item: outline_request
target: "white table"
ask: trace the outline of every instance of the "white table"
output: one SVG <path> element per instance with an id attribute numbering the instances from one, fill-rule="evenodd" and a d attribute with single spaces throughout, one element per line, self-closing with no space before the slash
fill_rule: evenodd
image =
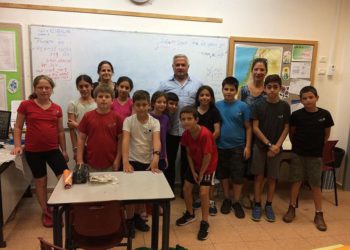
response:
<path id="1" fill-rule="evenodd" d="M 29 167 L 26 165 L 22 164 L 21 156 L 10 155 L 13 145 L 4 144 L 4 148 L 0 148 L 0 248 L 6 247 L 6 243 L 3 236 L 3 227 L 6 221 L 9 217 L 27 190 L 31 191 L 30 188 L 31 176 L 26 179 L 25 173 L 30 172 Z"/>
<path id="2" fill-rule="evenodd" d="M 170 200 L 175 197 L 163 173 L 156 174 L 149 171 L 141 171 L 132 173 L 114 172 L 103 173 L 104 174 L 110 174 L 118 178 L 119 183 L 115 184 L 110 183 L 102 184 L 98 184 L 90 183 L 73 185 L 71 189 L 64 189 L 62 177 L 58 182 L 48 202 L 48 204 L 54 207 L 53 214 L 54 219 L 53 236 L 55 245 L 62 246 L 62 230 L 61 223 L 63 210 L 71 204 L 78 203 L 98 202 L 109 201 L 121 201 L 129 203 L 134 202 L 149 202 L 153 203 L 152 225 L 152 237 L 151 244 L 152 249 L 158 249 L 159 217 L 159 205 L 163 206 L 163 222 L 162 245 L 163 250 L 169 249 L 169 236 L 170 214 Z M 102 173 L 90 173 L 93 175 Z"/>

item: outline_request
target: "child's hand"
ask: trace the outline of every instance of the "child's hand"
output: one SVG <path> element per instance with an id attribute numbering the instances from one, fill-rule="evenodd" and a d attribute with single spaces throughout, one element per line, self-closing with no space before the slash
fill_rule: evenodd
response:
<path id="1" fill-rule="evenodd" d="M 23 150 L 21 146 L 17 147 L 15 147 L 11 150 L 11 154 L 14 155 L 19 155 L 23 153 Z"/>
<path id="2" fill-rule="evenodd" d="M 274 144 L 270 147 L 270 149 L 269 150 L 273 152 L 274 152 L 275 155 L 279 153 L 280 151 L 280 147 L 279 147 Z"/>
<path id="3" fill-rule="evenodd" d="M 272 158 L 276 155 L 273 151 L 269 150 L 267 153 L 267 157 L 270 158 Z"/>
<path id="4" fill-rule="evenodd" d="M 249 147 L 245 147 L 244 150 L 243 154 L 244 156 L 245 161 L 246 160 L 250 158 L 251 154 L 251 148 Z"/>
<path id="5" fill-rule="evenodd" d="M 114 160 L 116 161 L 113 162 L 112 169 L 114 171 L 118 171 L 120 166 L 119 165 L 119 161 Z"/>
<path id="6" fill-rule="evenodd" d="M 197 178 L 195 179 L 198 185 L 200 184 L 203 178 L 203 174 L 201 174 L 197 175 Z"/>
<path id="7" fill-rule="evenodd" d="M 158 167 L 158 163 L 156 161 L 152 161 L 150 165 L 147 169 L 147 170 L 151 170 L 153 174 L 154 173 L 159 173 L 160 171 Z"/>
<path id="8" fill-rule="evenodd" d="M 72 129 L 73 128 L 77 128 L 78 127 L 78 123 L 75 121 L 71 119 L 68 119 L 67 126 L 68 124 L 68 127 Z"/>
<path id="9" fill-rule="evenodd" d="M 66 151 L 62 151 L 62 154 L 66 162 L 69 162 L 69 157 Z"/>
<path id="10" fill-rule="evenodd" d="M 123 171 L 127 173 L 133 173 L 134 169 L 131 165 L 130 163 L 125 163 L 127 164 L 123 164 Z"/>

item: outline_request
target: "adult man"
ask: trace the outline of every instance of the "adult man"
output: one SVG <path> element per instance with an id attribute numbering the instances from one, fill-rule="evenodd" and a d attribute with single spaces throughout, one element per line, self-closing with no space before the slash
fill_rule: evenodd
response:
<path id="1" fill-rule="evenodd" d="M 180 123 L 179 116 L 180 110 L 185 106 L 194 105 L 197 91 L 202 84 L 201 82 L 189 76 L 188 72 L 189 68 L 189 61 L 186 55 L 182 54 L 178 54 L 173 57 L 173 62 L 172 66 L 174 73 L 174 75 L 168 79 L 160 83 L 159 90 L 167 93 L 171 92 L 176 94 L 179 98 L 178 107 L 175 113 L 170 118 L 170 128 L 167 135 L 167 148 L 168 168 L 165 172 L 168 182 L 174 191 L 175 175 L 175 163 L 179 144 L 183 131 L 184 131 Z M 182 183 L 183 185 L 185 170 L 187 167 L 187 160 L 185 148 L 182 148 L 181 153 L 181 168 L 180 172 Z"/>

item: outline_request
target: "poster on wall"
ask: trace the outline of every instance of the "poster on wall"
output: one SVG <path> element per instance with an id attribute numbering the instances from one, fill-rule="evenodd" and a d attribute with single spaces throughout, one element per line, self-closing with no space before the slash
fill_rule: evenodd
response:
<path id="1" fill-rule="evenodd" d="M 293 45 L 292 54 L 292 61 L 300 61 L 311 62 L 312 60 L 313 50 L 313 46 L 309 45 Z"/>

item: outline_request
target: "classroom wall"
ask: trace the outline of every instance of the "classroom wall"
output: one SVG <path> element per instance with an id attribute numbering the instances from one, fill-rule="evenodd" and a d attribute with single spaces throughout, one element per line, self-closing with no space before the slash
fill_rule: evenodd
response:
<path id="1" fill-rule="evenodd" d="M 23 26 L 25 86 L 26 96 L 31 92 L 31 78 L 29 54 L 29 42 L 28 25 L 32 24 L 77 27 L 162 33 L 225 36 L 233 36 L 311 40 L 319 41 L 318 55 L 327 57 L 327 63 L 317 63 L 316 72 L 320 69 L 327 69 L 328 63 L 334 63 L 337 71 L 333 77 L 321 76 L 316 77 L 315 86 L 319 89 L 320 99 L 319 104 L 332 112 L 336 124 L 330 137 L 341 140 L 339 144 L 344 147 L 348 144 L 349 122 L 349 108 L 343 108 L 349 106 L 347 95 L 349 91 L 350 72 L 345 67 L 345 60 L 350 57 L 350 1 L 342 0 L 331 1 L 327 0 L 252 0 L 248 1 L 240 0 L 152 0 L 144 5 L 136 5 L 127 0 L 77 0 L 73 1 L 61 0 L 46 1 L 34 0 L 23 1 L 17 0 L 12 2 L 17 3 L 36 4 L 119 10 L 181 15 L 223 18 L 223 23 L 208 23 L 118 16 L 39 11 L 0 8 L 0 22 L 8 22 L 19 23 Z M 10 2 L 1 0 L 0 2 Z M 118 71 L 118 65 L 115 66 Z"/>

